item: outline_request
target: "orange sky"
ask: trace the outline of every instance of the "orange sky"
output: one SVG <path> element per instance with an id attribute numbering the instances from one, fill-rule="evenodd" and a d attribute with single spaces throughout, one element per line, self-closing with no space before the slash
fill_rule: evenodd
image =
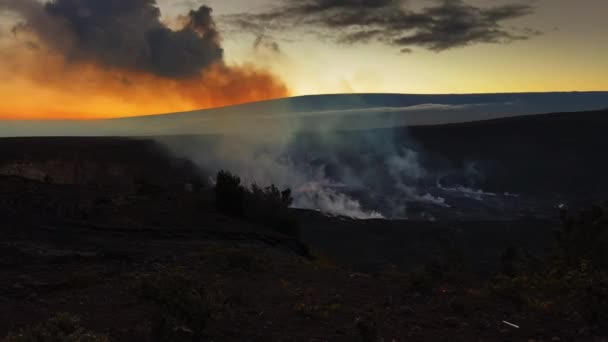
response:
<path id="1" fill-rule="evenodd" d="M 476 44 L 439 53 L 416 47 L 412 53 L 404 54 L 385 44 L 342 45 L 305 34 L 305 30 L 287 30 L 268 38 L 281 49 L 254 49 L 255 34 L 248 32 L 231 32 L 229 26 L 222 25 L 222 15 L 253 11 L 276 2 L 272 0 L 210 0 L 222 36 L 221 45 L 224 50 L 224 62 L 208 69 L 196 77 L 185 79 L 167 78 L 148 72 L 123 70 L 105 67 L 92 62 L 84 63 L 66 62 L 63 56 L 40 43 L 35 36 L 27 36 L 27 32 L 11 33 L 12 28 L 23 19 L 17 15 L 0 12 L 0 119 L 88 119 L 164 113 L 214 107 L 288 96 L 329 93 L 461 93 L 575 91 L 608 90 L 608 45 L 606 41 L 608 23 L 605 19 L 608 0 L 535 0 L 535 12 L 507 23 L 514 26 L 539 30 L 543 34 L 507 44 Z M 165 20 L 177 17 L 192 8 L 185 5 L 173 6 L 173 0 L 159 0 Z M 488 2 L 481 0 L 467 0 L 471 5 L 487 6 Z M 410 0 L 408 4 L 424 4 L 425 0 Z M 508 4 L 509 0 L 496 0 L 497 4 Z"/>
<path id="2" fill-rule="evenodd" d="M 4 49 L 1 56 L 4 61 L 0 67 L 0 77 L 4 80 L 0 85 L 1 102 L 0 107 L 0 119 L 88 119 L 164 113 L 222 106 L 288 96 L 289 92 L 285 84 L 269 73 L 250 65 L 234 66 L 217 65 L 207 70 L 197 77 L 184 79 L 166 78 L 149 73 L 103 68 L 94 64 L 67 64 L 62 57 L 39 49 L 30 49 L 23 46 L 19 48 Z"/>

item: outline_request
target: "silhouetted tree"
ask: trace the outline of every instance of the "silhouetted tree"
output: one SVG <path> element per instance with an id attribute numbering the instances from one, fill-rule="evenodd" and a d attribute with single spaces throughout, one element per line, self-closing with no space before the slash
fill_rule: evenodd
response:
<path id="1" fill-rule="evenodd" d="M 299 225 L 296 218 L 289 209 L 293 202 L 292 194 L 290 189 L 280 190 L 275 185 L 271 185 L 264 188 L 254 184 L 249 189 L 241 184 L 241 179 L 227 171 L 222 170 L 217 175 L 217 180 L 215 189 L 217 206 L 220 211 L 228 215 L 235 217 L 243 218 L 256 223 L 264 225 L 272 229 L 288 235 L 295 236 L 299 234 Z"/>
<path id="2" fill-rule="evenodd" d="M 219 211 L 232 216 L 243 217 L 244 215 L 244 208 L 245 194 L 246 190 L 241 183 L 241 179 L 237 176 L 231 174 L 230 172 L 222 170 L 217 174 L 215 190 L 216 198 L 216 203 Z"/>

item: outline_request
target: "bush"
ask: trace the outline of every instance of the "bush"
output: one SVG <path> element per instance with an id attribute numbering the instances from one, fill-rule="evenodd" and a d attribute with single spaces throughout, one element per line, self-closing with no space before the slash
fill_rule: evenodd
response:
<path id="1" fill-rule="evenodd" d="M 215 190 L 217 207 L 222 212 L 229 215 L 239 217 L 244 217 L 244 206 L 246 189 L 241 183 L 241 179 L 237 176 L 233 175 L 229 172 L 221 170 L 217 175 Z"/>
<path id="2" fill-rule="evenodd" d="M 562 225 L 560 229 L 556 231 L 557 251 L 557 257 L 564 267 L 571 268 L 578 268 L 582 261 L 589 263 L 592 268 L 596 270 L 608 271 L 608 219 L 606 209 L 599 206 L 593 206 L 591 210 L 579 212 L 578 217 L 570 217 L 566 210 L 562 210 Z"/>
<path id="3" fill-rule="evenodd" d="M 175 270 L 169 270 L 137 279 L 134 288 L 135 293 L 142 299 L 155 305 L 159 308 L 158 314 L 151 327 L 150 335 L 157 341 L 198 341 L 203 339 L 205 329 L 213 311 L 209 302 L 208 293 L 202 284 L 197 284 L 188 274 Z"/>
<path id="4" fill-rule="evenodd" d="M 256 223 L 261 224 L 284 234 L 295 236 L 299 235 L 299 226 L 297 220 L 289 209 L 293 202 L 293 200 L 290 189 L 280 190 L 274 185 L 263 188 L 255 184 L 248 188 L 242 185 L 240 178 L 226 171 L 220 171 L 217 175 L 215 191 L 217 207 L 221 212 L 234 217 L 243 218 Z"/>
<path id="5" fill-rule="evenodd" d="M 515 245 L 510 245 L 500 254 L 501 270 L 502 274 L 509 277 L 514 277 L 520 274 L 533 273 L 539 270 L 541 265 L 540 261 L 532 255 L 524 248 L 513 246 Z"/>
<path id="6" fill-rule="evenodd" d="M 506 301 L 519 308 L 522 308 L 527 302 L 531 292 L 535 292 L 538 285 L 535 277 L 529 277 L 525 275 L 514 276 L 512 277 L 503 275 L 499 275 L 492 280 L 488 285 L 486 290 L 491 297 L 497 298 Z"/>
<path id="7" fill-rule="evenodd" d="M 245 191 L 245 217 L 253 221 L 267 226 L 272 229 L 287 235 L 298 235 L 298 223 L 289 208 L 293 202 L 290 189 L 280 191 L 274 184 L 263 189 L 254 184 L 249 191 Z"/>
<path id="8" fill-rule="evenodd" d="M 506 299 L 519 306 L 528 305 L 547 308 L 556 305 L 574 310 L 586 322 L 608 328 L 608 221 L 604 210 L 598 205 L 589 210 L 581 212 L 573 217 L 565 208 L 561 210 L 562 225 L 555 233 L 556 248 L 553 257 L 548 259 L 542 268 L 530 262 L 530 258 L 523 250 L 512 247 L 507 249 L 501 256 L 503 267 L 503 274 L 492 280 L 488 285 L 488 294 L 496 298 Z"/>
<path id="9" fill-rule="evenodd" d="M 65 313 L 60 313 L 46 322 L 33 327 L 29 327 L 22 330 L 17 333 L 12 333 L 2 340 L 4 342 L 109 342 L 109 338 L 104 335 L 98 334 L 88 331 L 81 327 L 79 318 Z"/>

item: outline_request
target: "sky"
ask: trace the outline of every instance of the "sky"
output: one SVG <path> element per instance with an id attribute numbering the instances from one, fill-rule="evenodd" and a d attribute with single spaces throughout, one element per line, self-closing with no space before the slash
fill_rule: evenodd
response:
<path id="1" fill-rule="evenodd" d="M 86 119 L 163 113 L 215 107 L 289 96 L 335 93 L 404 93 L 427 94 L 608 90 L 608 20 L 608 1 L 602 0 L 319 0 L 57 0 L 0 0 L 0 119 Z"/>

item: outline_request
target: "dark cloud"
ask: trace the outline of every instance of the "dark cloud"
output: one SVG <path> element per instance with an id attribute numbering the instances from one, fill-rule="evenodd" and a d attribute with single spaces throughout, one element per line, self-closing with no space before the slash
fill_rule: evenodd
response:
<path id="1" fill-rule="evenodd" d="M 533 7 L 525 4 L 515 4 L 487 7 L 478 7 L 467 4 L 464 0 L 434 0 L 431 5 L 418 10 L 411 9 L 405 0 L 285 0 L 282 4 L 265 13 L 257 14 L 244 14 L 234 15 L 226 18 L 228 22 L 245 29 L 259 32 L 284 29 L 288 27 L 305 27 L 325 36 L 329 34 L 339 42 L 348 44 L 365 43 L 376 41 L 397 46 L 403 51 L 409 52 L 411 47 L 420 47 L 435 51 L 440 51 L 480 43 L 504 43 L 525 39 L 538 34 L 528 29 L 507 28 L 502 25 L 504 21 L 525 16 L 533 12 Z"/>
<path id="2" fill-rule="evenodd" d="M 499 22 L 523 16 L 531 12 L 531 8 L 525 5 L 509 5 L 495 8 L 483 9 L 467 5 L 461 0 L 445 1 L 438 6 L 425 9 L 421 14 L 429 19 L 425 23 L 418 25 L 413 33 L 394 38 L 393 43 L 406 46 L 421 46 L 436 51 L 440 51 L 460 46 L 464 46 L 476 43 L 506 43 L 514 40 L 527 39 L 527 35 L 515 33 L 502 27 Z"/>
<path id="3" fill-rule="evenodd" d="M 296 5 L 298 12 L 311 14 L 334 9 L 376 9 L 386 7 L 395 4 L 396 0 L 321 0 L 309 1 L 303 0 L 305 1 L 289 1 L 292 3 L 299 5 Z"/>
<path id="4" fill-rule="evenodd" d="M 223 52 L 219 42 L 219 36 L 213 20 L 211 7 L 203 6 L 187 15 L 183 29 L 175 30 L 168 28 L 160 19 L 161 14 L 155 0 L 56 0 L 43 4 L 33 0 L 0 0 L 0 10 L 10 10 L 16 12 L 23 18 L 23 22 L 18 25 L 18 29 L 32 32 L 45 44 L 64 55 L 68 61 L 85 62 L 93 62 L 109 67 L 150 72 L 167 77 L 193 77 L 212 64 L 222 60 Z"/>
<path id="5" fill-rule="evenodd" d="M 281 49 L 279 43 L 274 40 L 270 37 L 263 35 L 258 35 L 255 40 L 253 46 L 256 51 L 263 50 L 278 54 L 281 53 Z"/>

